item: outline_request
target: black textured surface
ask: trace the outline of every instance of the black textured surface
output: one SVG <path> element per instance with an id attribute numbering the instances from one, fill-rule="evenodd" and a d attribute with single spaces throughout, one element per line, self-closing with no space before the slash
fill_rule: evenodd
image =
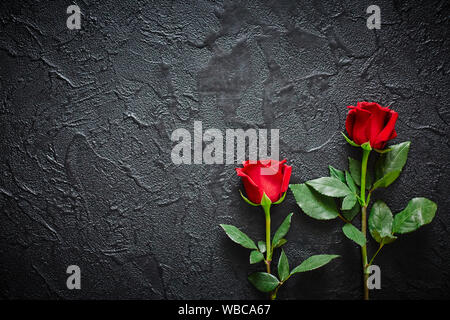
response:
<path id="1" fill-rule="evenodd" d="M 0 68 L 1 75 L 0 112 L 1 151 L 0 158 L 0 296 L 4 298 L 47 298 L 246 299 L 265 298 L 246 281 L 247 274 L 264 266 L 248 266 L 248 251 L 232 243 L 218 226 L 220 222 L 237 225 L 255 239 L 264 238 L 264 216 L 260 209 L 250 207 L 241 200 L 238 191 L 242 187 L 232 165 L 173 165 L 170 158 L 172 131 L 182 126 L 192 132 L 193 120 L 203 121 L 203 128 L 280 128 L 281 155 L 293 166 L 292 182 L 297 183 L 327 174 L 328 164 L 345 169 L 347 156 L 360 157 L 357 150 L 347 145 L 342 137 L 347 106 L 361 100 L 373 100 L 399 111 L 396 142 L 412 140 L 409 160 L 400 178 L 387 190 L 376 194 L 374 199 L 383 198 L 396 213 L 414 196 L 426 196 L 438 203 L 438 213 L 433 223 L 388 245 L 376 260 L 382 271 L 382 290 L 370 292 L 373 299 L 426 298 L 450 298 L 449 191 L 449 61 L 449 3 L 445 1 L 356 1 L 310 2 L 272 1 L 246 3 L 211 1 L 76 1 L 82 12 L 82 30 L 66 29 L 66 8 L 72 1 L 1 1 Z M 342 258 L 319 270 L 294 277 L 279 291 L 279 299 L 361 299 L 360 251 L 342 235 L 340 221 L 318 222 L 300 213 L 289 193 L 284 203 L 272 209 L 274 227 L 290 212 L 295 212 L 286 250 L 292 266 L 314 253 L 338 253 Z M 66 267 L 72 263 L 82 267 L 82 290 L 66 289 Z M 366 8 L 373 3 L 381 6 L 382 30 L 368 30 Z"/>

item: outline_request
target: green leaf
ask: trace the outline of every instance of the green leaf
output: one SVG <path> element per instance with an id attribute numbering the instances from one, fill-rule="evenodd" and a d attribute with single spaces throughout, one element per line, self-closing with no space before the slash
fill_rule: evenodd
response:
<path id="1" fill-rule="evenodd" d="M 361 143 L 361 148 L 365 150 L 370 151 L 372 150 L 372 148 L 370 144 L 370 142 L 366 142 L 362 144 Z"/>
<path id="2" fill-rule="evenodd" d="M 372 207 L 368 221 L 369 229 L 372 236 L 378 243 L 383 244 L 387 244 L 393 242 L 396 238 L 392 233 L 393 216 L 391 211 L 387 205 L 383 201 L 379 200 L 374 203 Z"/>
<path id="3" fill-rule="evenodd" d="M 337 169 L 330 165 L 329 168 L 330 176 L 338 179 L 345 183 L 346 181 L 345 177 L 344 172 L 338 169 Z"/>
<path id="4" fill-rule="evenodd" d="M 342 202 L 342 210 L 351 210 L 355 205 L 357 201 L 356 195 L 353 193 L 351 193 L 345 197 Z"/>
<path id="5" fill-rule="evenodd" d="M 259 204 L 256 204 L 252 202 L 247 198 L 244 196 L 241 190 L 239 190 L 241 196 L 244 200 L 244 201 L 253 206 L 259 206 Z"/>
<path id="6" fill-rule="evenodd" d="M 282 250 L 279 260 L 278 265 L 278 275 L 281 281 L 285 281 L 289 276 L 289 264 L 288 259 L 284 252 L 284 250 Z"/>
<path id="7" fill-rule="evenodd" d="M 260 291 L 264 292 L 268 292 L 272 291 L 279 285 L 279 281 L 275 276 L 268 273 L 262 272 L 258 272 L 251 274 L 248 278 L 248 280 Z"/>
<path id="8" fill-rule="evenodd" d="M 241 231 L 236 227 L 231 225 L 221 224 L 220 225 L 224 230 L 230 239 L 235 242 L 246 248 L 251 249 L 257 249 L 257 247 L 253 241 L 246 234 Z"/>
<path id="9" fill-rule="evenodd" d="M 273 248 L 278 248 L 282 246 L 286 243 L 287 243 L 287 240 L 283 238 L 281 239 L 277 242 L 277 243 L 273 245 Z"/>
<path id="10" fill-rule="evenodd" d="M 408 141 L 396 145 L 390 146 L 390 151 L 381 155 L 376 163 L 375 168 L 375 172 L 376 180 L 380 179 L 389 173 L 395 171 L 401 171 L 406 163 L 410 146 L 410 142 Z"/>
<path id="11" fill-rule="evenodd" d="M 374 190 L 378 188 L 385 188 L 391 184 L 397 179 L 401 172 L 401 170 L 395 170 L 397 171 L 392 171 L 388 173 L 380 179 L 376 181 L 371 189 Z"/>
<path id="12" fill-rule="evenodd" d="M 349 162 L 349 168 L 351 176 L 356 185 L 360 187 L 361 179 L 361 162 L 357 160 L 350 157 L 348 158 Z M 371 170 L 367 170 L 366 173 L 366 189 L 369 190 L 372 184 L 373 180 L 372 173 L 371 175 Z"/>
<path id="13" fill-rule="evenodd" d="M 269 209 L 271 205 L 272 203 L 272 202 L 268 196 L 267 196 L 265 192 L 264 191 L 261 201 L 261 206 L 264 207 L 269 207 Z"/>
<path id="14" fill-rule="evenodd" d="M 339 179 L 332 177 L 322 177 L 317 179 L 311 180 L 306 182 L 307 185 L 312 187 L 318 192 L 326 196 L 333 197 L 344 197 L 351 193 L 350 189 L 341 181 Z"/>
<path id="15" fill-rule="evenodd" d="M 320 194 L 309 187 L 305 184 L 291 184 L 290 188 L 294 195 L 295 199 L 297 203 L 304 213 L 313 218 L 321 220 L 328 220 L 336 218 L 338 215 L 338 211 L 336 207 L 336 204 L 333 198 L 327 197 Z"/>
<path id="16" fill-rule="evenodd" d="M 335 258 L 339 257 L 339 255 L 331 255 L 324 254 L 320 255 L 314 255 L 310 257 L 304 261 L 298 266 L 293 269 L 290 274 L 291 275 L 302 272 L 310 271 L 321 267 L 325 265 Z"/>
<path id="17" fill-rule="evenodd" d="M 352 192 L 357 193 L 358 191 L 358 190 L 353 179 L 351 175 L 348 171 L 345 171 L 345 181 L 347 185 Z"/>
<path id="18" fill-rule="evenodd" d="M 273 244 L 277 244 L 287 233 L 289 230 L 293 213 L 290 213 L 285 219 L 279 227 L 275 233 L 272 242 Z"/>
<path id="19" fill-rule="evenodd" d="M 385 244 L 389 244 L 393 242 L 397 239 L 397 237 L 393 235 L 385 235 L 387 236 L 383 237 L 380 243 Z"/>
<path id="20" fill-rule="evenodd" d="M 250 264 L 254 264 L 260 262 L 264 260 L 264 257 L 262 253 L 256 250 L 252 250 L 250 254 Z"/>
<path id="21" fill-rule="evenodd" d="M 414 198 L 408 202 L 407 207 L 399 213 L 395 215 L 393 225 L 393 233 L 397 233 L 402 234 L 414 231 L 420 227 L 429 223 L 433 220 L 437 209 L 437 205 L 432 201 L 426 198 L 419 197 L 421 198 Z"/>
<path id="22" fill-rule="evenodd" d="M 261 253 L 265 253 L 266 251 L 266 243 L 263 241 L 258 241 L 258 246 L 259 250 Z"/>
<path id="23" fill-rule="evenodd" d="M 381 149 L 383 150 L 378 149 L 374 149 L 375 151 L 381 154 L 387 153 L 388 152 L 392 150 L 389 148 L 385 149 Z"/>
<path id="24" fill-rule="evenodd" d="M 342 230 L 346 237 L 358 244 L 358 245 L 363 246 L 364 246 L 366 242 L 366 238 L 364 236 L 361 231 L 360 231 L 350 223 L 348 223 L 343 226 Z"/>
<path id="25" fill-rule="evenodd" d="M 356 147 L 360 147 L 361 146 L 357 144 L 349 138 L 342 132 L 341 132 L 344 137 L 349 144 Z"/>
<path id="26" fill-rule="evenodd" d="M 349 210 L 342 210 L 342 214 L 344 217 L 346 219 L 350 221 L 359 213 L 361 208 L 358 202 L 356 202 L 354 206 Z"/>

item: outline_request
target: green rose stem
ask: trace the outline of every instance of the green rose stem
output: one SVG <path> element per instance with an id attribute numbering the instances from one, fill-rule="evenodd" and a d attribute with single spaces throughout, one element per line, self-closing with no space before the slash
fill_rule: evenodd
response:
<path id="1" fill-rule="evenodd" d="M 270 300 L 275 300 L 277 295 L 278 290 L 280 286 L 280 285 L 276 287 L 270 294 Z"/>
<path id="2" fill-rule="evenodd" d="M 367 229 L 367 209 L 368 203 L 366 202 L 365 193 L 366 175 L 368 159 L 370 154 L 370 147 L 366 149 L 363 146 L 363 154 L 361 168 L 361 199 L 363 203 L 362 211 L 361 224 L 361 231 L 366 239 Z M 361 248 L 362 257 L 363 277 L 364 300 L 369 300 L 369 293 L 367 284 L 368 276 L 368 271 L 367 248 L 367 241 Z"/>
<path id="3" fill-rule="evenodd" d="M 373 261 L 383 247 L 384 245 L 384 243 L 382 243 L 380 244 L 378 249 L 374 255 L 371 259 L 367 267 L 371 266 L 373 262 Z"/>
<path id="4" fill-rule="evenodd" d="M 272 256 L 271 235 L 271 220 L 270 213 L 271 201 L 267 198 L 268 199 L 264 199 L 261 204 L 264 210 L 265 215 L 266 227 L 266 258 L 265 262 L 267 271 L 267 273 L 271 274 L 271 270 L 270 265 Z M 270 298 L 271 300 L 275 300 L 278 289 L 278 286 L 274 291 L 270 292 Z M 264 194 L 263 199 L 265 195 L 266 194 Z"/>
<path id="5" fill-rule="evenodd" d="M 265 205 L 263 207 L 265 215 L 266 227 L 266 258 L 265 262 L 267 269 L 267 273 L 271 273 L 270 265 L 271 261 L 271 224 L 270 209 L 270 205 Z"/>

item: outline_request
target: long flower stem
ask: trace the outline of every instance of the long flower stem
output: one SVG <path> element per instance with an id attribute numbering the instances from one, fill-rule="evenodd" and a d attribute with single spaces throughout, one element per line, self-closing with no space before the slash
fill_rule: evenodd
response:
<path id="1" fill-rule="evenodd" d="M 361 166 L 361 199 L 363 202 L 365 207 L 366 206 L 367 206 L 365 195 L 366 187 L 365 189 L 366 181 L 367 165 L 370 153 L 370 150 L 364 149 L 363 150 L 363 154 Z"/>
<path id="2" fill-rule="evenodd" d="M 271 255 L 271 223 L 270 210 L 270 206 L 263 206 L 264 212 L 265 212 L 266 230 L 266 261 L 267 273 L 271 273 L 270 269 Z"/>
<path id="3" fill-rule="evenodd" d="M 271 270 L 270 265 L 272 256 L 271 237 L 271 224 L 270 209 L 270 205 L 263 206 L 263 208 L 265 213 L 266 229 L 266 258 L 265 262 L 267 271 L 267 273 L 271 274 Z M 274 291 L 270 292 L 270 300 L 275 300 L 278 289 L 278 286 Z"/>
<path id="4" fill-rule="evenodd" d="M 364 300 L 369 300 L 369 293 L 367 283 L 368 278 L 367 261 L 367 244 L 364 244 L 361 248 L 362 259 L 363 275 Z M 362 209 L 362 218 L 361 231 L 363 234 L 365 238 L 366 236 L 366 232 L 367 228 L 366 221 L 366 216 L 367 208 L 365 205 Z"/>
<path id="5" fill-rule="evenodd" d="M 361 168 L 361 199 L 363 203 L 361 221 L 361 232 L 367 240 L 366 233 L 367 235 L 367 208 L 368 204 L 366 201 L 365 194 L 366 176 L 368 159 L 370 154 L 370 150 L 363 149 L 363 154 Z M 368 278 L 368 274 L 367 247 L 367 241 L 361 248 L 362 259 L 363 275 L 364 300 L 369 300 L 369 293 L 367 283 Z"/>

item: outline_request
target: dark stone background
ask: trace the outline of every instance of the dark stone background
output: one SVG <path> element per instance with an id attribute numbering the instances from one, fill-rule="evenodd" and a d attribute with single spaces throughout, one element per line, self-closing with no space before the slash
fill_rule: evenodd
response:
<path id="1" fill-rule="evenodd" d="M 445 1 L 327 1 L 271 1 L 246 3 L 226 1 L 83 1 L 0 1 L 1 28 L 0 41 L 1 92 L 0 97 L 1 166 L 0 189 L 0 290 L 2 298 L 51 298 L 248 299 L 265 298 L 246 281 L 247 275 L 263 266 L 248 266 L 248 251 L 231 242 L 218 225 L 223 222 L 236 225 L 255 239 L 264 239 L 263 212 L 244 203 L 238 193 L 241 184 L 232 165 L 173 165 L 170 159 L 170 133 L 183 126 L 192 132 L 194 120 L 203 121 L 203 128 L 280 128 L 281 155 L 293 166 L 292 182 L 297 183 L 327 174 L 329 164 L 345 169 L 347 156 L 360 157 L 358 150 L 347 145 L 341 135 L 348 106 L 362 100 L 373 100 L 399 111 L 397 142 L 412 140 L 409 160 L 400 178 L 387 190 L 376 193 L 374 199 L 383 198 L 395 213 L 401 210 L 413 196 L 426 196 L 438 203 L 437 216 L 431 224 L 387 246 L 376 261 L 382 271 L 382 290 L 370 292 L 373 299 L 450 298 L 449 195 L 449 48 L 449 3 Z M 342 235 L 340 221 L 317 222 L 300 212 L 289 192 L 285 202 L 272 210 L 273 226 L 277 226 L 290 211 L 295 213 L 285 249 L 293 266 L 312 254 L 337 253 L 343 257 L 319 270 L 293 277 L 279 292 L 279 299 L 361 299 L 360 250 Z M 82 290 L 66 289 L 66 267 L 72 263 L 82 267 Z M 82 30 L 66 29 L 66 6 L 76 3 L 82 10 Z M 368 30 L 366 8 L 373 3 L 381 6 L 382 30 Z M 376 249 L 372 239 L 371 254 Z"/>

